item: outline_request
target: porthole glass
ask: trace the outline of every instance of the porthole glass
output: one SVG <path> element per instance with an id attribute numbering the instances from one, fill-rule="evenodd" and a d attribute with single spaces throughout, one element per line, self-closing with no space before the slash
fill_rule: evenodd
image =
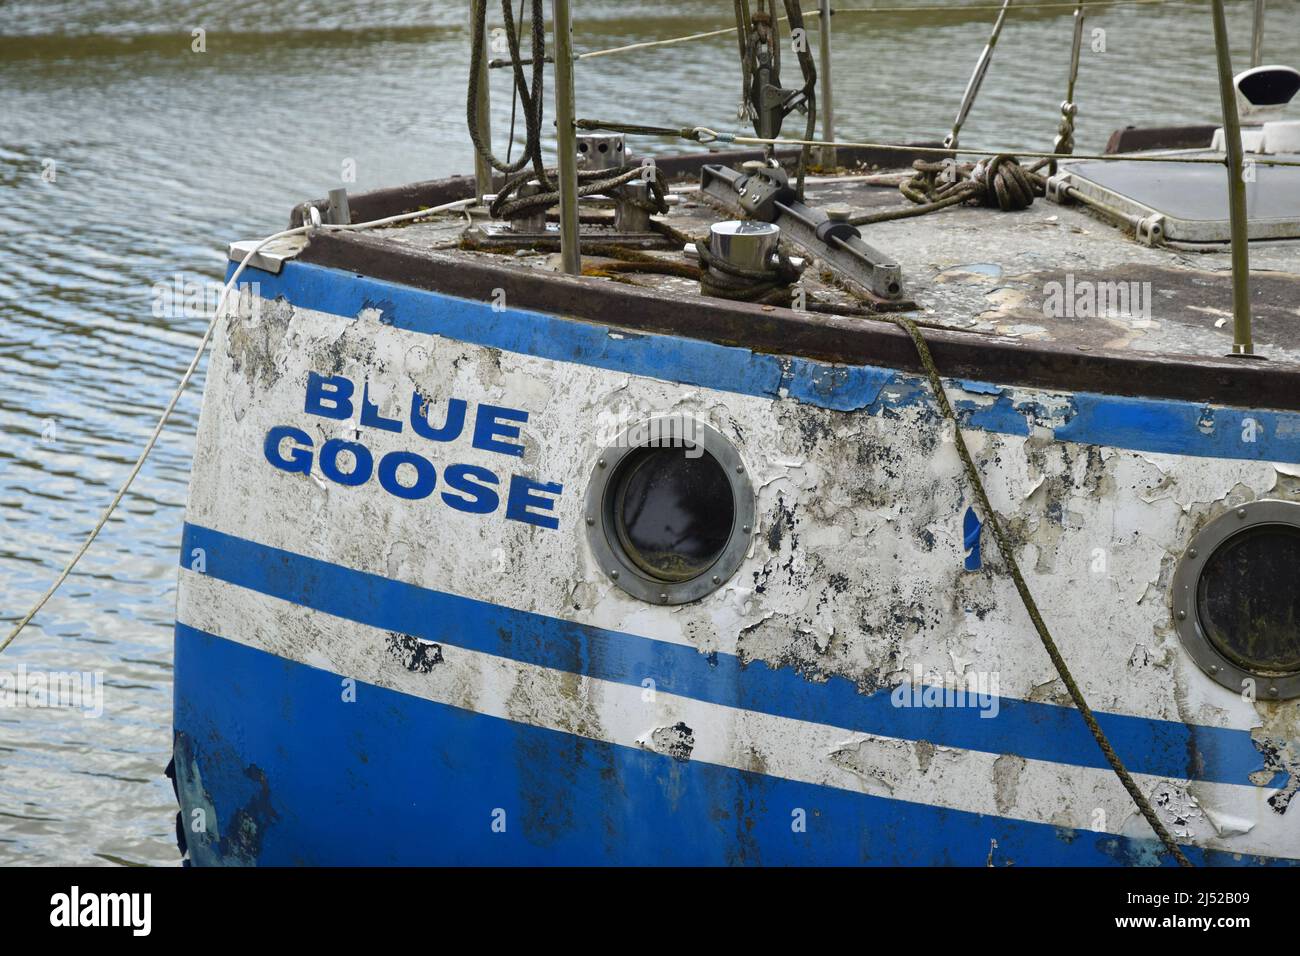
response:
<path id="1" fill-rule="evenodd" d="M 1220 652 L 1244 668 L 1264 672 L 1284 673 L 1300 670 L 1300 588 L 1296 579 L 1300 571 L 1300 528 L 1286 525 L 1260 525 L 1236 534 L 1217 547 L 1205 563 L 1198 584 L 1198 614 L 1207 638 Z"/>
<path id="2" fill-rule="evenodd" d="M 627 555 L 644 573 L 663 581 L 683 581 L 700 575 L 714 563 L 726 547 L 734 524 L 735 506 L 732 489 L 725 472 L 713 456 L 703 451 L 691 458 L 684 448 L 643 448 L 626 457 L 620 466 L 614 501 L 614 528 Z"/>
<path id="3" fill-rule="evenodd" d="M 690 419 L 675 417 L 648 420 L 628 429 L 613 446 L 600 451 L 586 500 L 588 541 L 604 575 L 620 589 L 650 603 L 679 604 L 699 599 L 725 584 L 741 565 L 753 534 L 754 498 L 748 474 L 736 448 L 715 429 Z"/>
<path id="4" fill-rule="evenodd" d="M 1187 652 L 1208 676 L 1229 689 L 1261 699 L 1286 699 L 1300 696 L 1300 502 L 1270 499 L 1246 503 L 1228 511 L 1203 526 L 1191 539 L 1174 575 L 1171 603 L 1176 630 Z"/>

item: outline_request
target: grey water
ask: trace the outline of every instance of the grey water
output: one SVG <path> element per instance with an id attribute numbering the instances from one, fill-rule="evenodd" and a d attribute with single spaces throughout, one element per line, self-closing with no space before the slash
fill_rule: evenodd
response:
<path id="1" fill-rule="evenodd" d="M 90 529 L 134 460 L 207 325 L 200 310 L 159 309 L 161 287 L 220 280 L 226 242 L 283 229 L 292 205 L 344 184 L 353 192 L 473 170 L 464 128 L 468 3 L 400 0 L 152 0 L 11 0 L 0 6 L 0 636 L 36 599 Z M 171 748 L 171 649 L 177 554 L 203 379 L 199 374 L 128 497 L 63 589 L 0 660 L 0 691 L 22 671 L 102 674 L 102 714 L 67 708 L 0 706 L 0 864 L 176 864 L 173 795 L 162 773 Z M 994 17 L 987 0 L 966 0 L 936 12 L 934 0 L 846 0 L 835 3 L 833 68 L 840 139 L 897 141 L 942 138 Z M 1120 3 L 1090 9 L 1078 88 L 1078 149 L 1099 150 L 1118 126 L 1214 122 L 1219 108 L 1207 1 Z M 576 68 L 580 117 L 735 130 L 740 78 L 732 36 L 582 60 Z M 1017 10 L 1007 22 L 985 88 L 963 135 L 963 144 L 1050 148 L 1065 87 L 1071 32 L 1070 7 Z M 624 3 L 576 0 L 574 41 L 581 52 L 726 27 L 733 13 L 726 0 Z M 1269 0 L 1265 60 L 1300 66 L 1300 0 Z M 1247 64 L 1251 3 L 1229 0 L 1234 63 Z M 498 70 L 493 81 L 494 139 L 501 146 L 511 125 L 507 77 Z M 635 140 L 633 150 L 662 153 L 684 148 L 669 140 Z"/>

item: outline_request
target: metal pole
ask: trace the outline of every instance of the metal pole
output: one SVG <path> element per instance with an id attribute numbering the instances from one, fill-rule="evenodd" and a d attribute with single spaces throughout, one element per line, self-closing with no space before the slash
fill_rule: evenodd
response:
<path id="1" fill-rule="evenodd" d="M 1233 355 L 1253 355 L 1253 350 L 1249 287 L 1249 266 L 1247 202 L 1243 174 L 1242 144 L 1223 0 L 1211 0 L 1226 151 L 1230 216 L 1234 327 Z"/>
<path id="2" fill-rule="evenodd" d="M 956 149 L 961 128 L 967 118 L 987 72 L 993 51 L 1002 30 L 1012 0 L 1004 0 L 992 29 L 990 37 L 980 56 L 964 93 L 962 101 L 951 131 L 944 141 L 944 147 Z"/>
<path id="3" fill-rule="evenodd" d="M 479 136 L 486 152 L 491 150 L 490 93 L 488 63 L 489 40 L 485 22 L 483 34 L 483 45 L 477 77 L 476 113 L 479 118 Z M 475 170 L 476 194 L 481 201 L 483 196 L 493 192 L 493 172 L 492 167 L 485 154 L 475 150 Z"/>
<path id="4" fill-rule="evenodd" d="M 831 12 L 830 0 L 819 0 L 819 66 L 821 77 L 820 92 L 822 111 L 822 140 L 835 141 L 835 133 L 831 76 Z M 820 165 L 828 169 L 833 169 L 838 166 L 836 150 L 832 145 L 821 148 Z"/>
<path id="5" fill-rule="evenodd" d="M 1262 65 L 1262 50 L 1266 0 L 1254 0 L 1254 16 L 1252 40 L 1251 66 L 1256 67 Z"/>
<path id="6" fill-rule="evenodd" d="M 569 0 L 552 0 L 552 11 L 556 72 L 555 89 L 560 205 L 561 259 L 563 271 L 572 275 L 580 274 L 581 268 L 577 183 L 577 156 L 573 70 L 572 27 Z"/>
<path id="7" fill-rule="evenodd" d="M 1075 91 L 1079 69 L 1084 21 L 1084 5 L 1080 3 L 1075 7 L 1071 58 L 1065 99 L 1061 104 L 1062 117 L 1059 126 L 1059 131 L 1053 145 L 1053 153 L 1073 152 L 1074 117 L 1078 111 L 1074 101 Z M 1057 160 L 1052 160 L 1049 165 L 1050 175 L 1055 176 L 1059 170 Z"/>

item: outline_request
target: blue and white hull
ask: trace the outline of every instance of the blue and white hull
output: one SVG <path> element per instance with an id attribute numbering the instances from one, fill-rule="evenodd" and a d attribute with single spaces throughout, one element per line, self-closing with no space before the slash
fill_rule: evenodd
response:
<path id="1" fill-rule="evenodd" d="M 486 288 L 479 302 L 292 260 L 278 273 L 247 271 L 259 293 L 219 327 L 208 374 L 181 557 L 175 664 L 176 774 L 188 855 L 195 864 L 1170 864 L 1067 697 L 989 536 L 969 526 L 973 494 L 924 376 L 881 366 L 836 364 L 660 334 L 505 305 Z M 1295 701 L 1252 699 L 1208 678 L 1176 636 L 1169 591 L 1181 555 L 1195 530 L 1248 501 L 1299 497 L 1300 413 L 950 379 L 947 389 L 1041 610 L 1114 747 L 1193 863 L 1236 864 L 1300 860 L 1300 830 L 1288 802 L 1300 784 L 1300 712 Z M 603 451 L 628 424 L 667 416 L 708 426 L 734 448 L 753 488 L 755 524 L 730 575 L 702 598 L 675 604 L 640 599 L 621 587 L 591 548 L 588 491 Z"/>

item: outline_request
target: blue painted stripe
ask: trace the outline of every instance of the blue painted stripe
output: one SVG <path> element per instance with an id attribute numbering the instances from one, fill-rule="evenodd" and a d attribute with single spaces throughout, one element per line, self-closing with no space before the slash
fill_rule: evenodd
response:
<path id="1" fill-rule="evenodd" d="M 256 543 L 186 523 L 180 562 L 196 548 L 205 549 L 207 575 L 251 590 L 363 624 L 531 664 L 635 686 L 652 677 L 659 691 L 694 699 L 862 732 L 987 752 L 1088 767 L 1109 766 L 1074 708 L 1000 697 L 997 717 L 983 718 L 975 708 L 895 707 L 888 688 L 865 694 L 846 677 L 811 682 L 791 667 L 776 668 L 723 653 L 702 655 L 693 648 L 576 623 L 412 585 Z M 1100 712 L 1098 720 L 1129 769 L 1140 773 L 1250 785 L 1249 774 L 1263 769 L 1263 760 L 1248 732 Z"/>
<path id="2" fill-rule="evenodd" d="M 494 311 L 488 303 L 461 299 L 311 264 L 290 261 L 279 275 L 248 269 L 240 285 L 257 283 L 264 299 L 285 298 L 296 306 L 350 318 L 372 308 L 394 327 L 518 353 L 755 396 L 774 397 L 784 393 L 802 402 L 836 410 L 869 412 L 920 404 L 935 409 L 925 379 L 882 367 L 834 365 L 666 335 L 639 333 L 517 309 Z M 984 401 L 957 398 L 954 405 L 970 427 L 1023 436 L 1035 425 L 1054 428 L 1061 439 L 1120 448 L 1230 459 L 1300 462 L 1300 413 L 1222 408 L 1181 401 L 1130 398 L 1082 392 L 1072 394 L 1064 410 L 1013 399 L 1008 390 L 991 383 L 963 382 L 968 390 L 984 395 Z"/>
<path id="3" fill-rule="evenodd" d="M 209 832 L 221 838 L 190 837 L 191 852 L 198 863 L 253 862 L 264 864 L 715 865 L 1096 865 L 1173 863 L 1147 841 L 905 802 L 666 756 L 492 717 L 360 683 L 353 703 L 341 701 L 339 676 L 177 624 L 175 661 L 177 770 L 182 793 L 203 792 L 218 815 Z M 1189 858 L 1201 865 L 1287 862 L 1186 847 Z M 792 824 L 800 810 L 806 827 L 801 833 Z M 194 806 L 181 806 L 187 821 Z"/>

